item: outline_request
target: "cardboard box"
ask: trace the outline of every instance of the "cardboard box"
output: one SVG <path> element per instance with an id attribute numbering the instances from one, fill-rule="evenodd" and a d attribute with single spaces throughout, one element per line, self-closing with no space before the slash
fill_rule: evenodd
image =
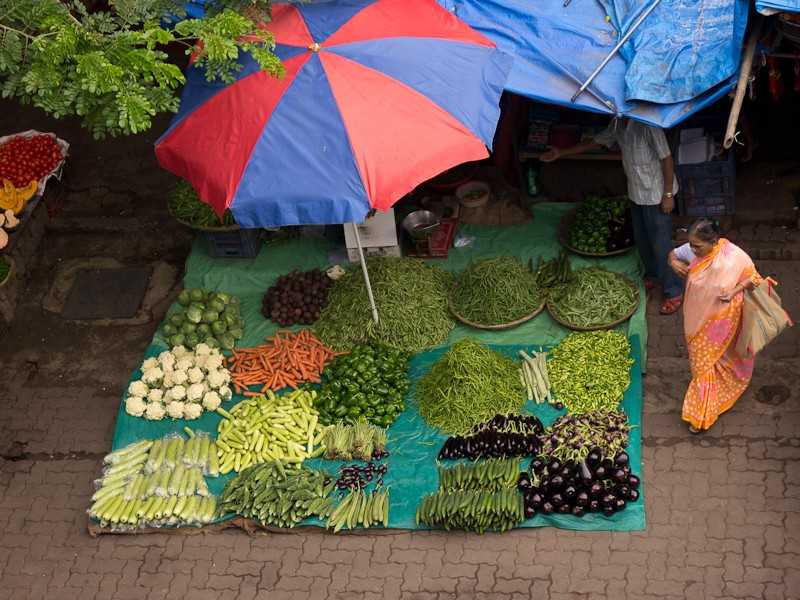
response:
<path id="1" fill-rule="evenodd" d="M 395 246 L 373 247 L 363 247 L 365 257 L 368 256 L 384 256 L 401 257 L 402 255 L 401 249 L 399 245 L 393 245 Z M 349 262 L 355 263 L 359 262 L 358 248 L 347 248 Z"/>
<path id="2" fill-rule="evenodd" d="M 357 225 L 362 248 L 383 247 L 398 246 L 397 226 L 395 222 L 395 217 L 394 208 L 384 212 L 380 211 L 376 212 L 373 216 L 365 220 L 364 223 Z M 355 236 L 351 224 L 345 224 L 344 227 L 346 247 L 349 249 L 357 247 Z"/>

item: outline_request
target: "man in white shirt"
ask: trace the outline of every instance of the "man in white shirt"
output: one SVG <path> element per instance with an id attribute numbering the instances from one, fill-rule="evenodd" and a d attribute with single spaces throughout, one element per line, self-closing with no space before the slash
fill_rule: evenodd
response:
<path id="1" fill-rule="evenodd" d="M 668 265 L 668 256 L 672 248 L 672 219 L 671 214 L 674 209 L 674 197 L 678 190 L 671 153 L 663 130 L 628 119 L 616 119 L 591 142 L 564 149 L 552 148 L 541 156 L 542 162 L 552 162 L 561 157 L 583 153 L 602 146 L 611 147 L 618 144 L 622 154 L 623 165 L 628 181 L 628 194 L 633 203 L 632 220 L 636 245 L 645 267 L 645 283 L 649 290 L 661 284 L 664 300 L 660 310 L 661 314 L 674 314 L 682 303 L 683 283 Z"/>

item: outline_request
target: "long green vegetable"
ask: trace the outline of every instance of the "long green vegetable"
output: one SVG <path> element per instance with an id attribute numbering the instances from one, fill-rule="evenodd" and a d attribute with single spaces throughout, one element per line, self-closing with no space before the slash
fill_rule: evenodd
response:
<path id="1" fill-rule="evenodd" d="M 454 325 L 447 306 L 447 297 L 452 284 L 452 275 L 438 267 L 429 265 L 417 259 L 386 257 L 369 257 L 367 263 L 372 287 L 380 318 L 379 323 L 374 323 L 368 300 L 366 288 L 360 268 L 354 267 L 333 285 L 329 293 L 329 304 L 322 312 L 314 328 L 321 340 L 336 350 L 345 351 L 358 343 L 378 342 L 389 347 L 411 352 L 415 352 L 443 343 Z"/>
<path id="2" fill-rule="evenodd" d="M 615 411 L 630 383 L 630 368 L 634 362 L 630 357 L 630 343 L 622 332 L 614 331 L 595 331 L 593 332 L 574 332 L 567 336 L 551 353 L 552 360 L 548 364 L 548 370 L 552 387 L 557 399 L 565 405 L 570 413 L 583 413 L 591 411 Z"/>
<path id="3" fill-rule="evenodd" d="M 515 488 L 521 468 L 520 458 L 511 459 L 490 459 L 470 465 L 461 463 L 451 468 L 439 467 L 440 490 L 447 492 L 473 490 L 496 491 Z"/>
<path id="4" fill-rule="evenodd" d="M 438 491 L 436 494 L 425 496 L 417 510 L 416 522 L 431 526 L 438 526 L 447 530 L 454 529 L 482 532 L 489 531 L 507 531 L 524 520 L 524 508 L 522 495 L 513 487 L 495 492 L 475 490 L 451 492 Z"/>
<path id="5" fill-rule="evenodd" d="M 624 276 L 600 267 L 588 267 L 574 272 L 567 284 L 555 287 L 549 292 L 548 307 L 554 317 L 565 323 L 583 328 L 606 326 L 623 318 L 631 312 L 638 303 L 637 291 Z"/>
<path id="6" fill-rule="evenodd" d="M 196 227 L 204 227 L 209 228 L 234 225 L 235 221 L 230 211 L 226 210 L 221 221 L 209 204 L 201 201 L 193 187 L 186 180 L 181 180 L 176 186 L 169 199 L 169 210 L 174 217 Z"/>
<path id="7" fill-rule="evenodd" d="M 502 256 L 480 260 L 469 265 L 459 277 L 451 299 L 454 311 L 467 320 L 484 325 L 497 325 L 515 321 L 533 313 L 543 303 L 543 296 L 537 284 L 536 275 L 516 257 Z"/>
<path id="8" fill-rule="evenodd" d="M 497 414 L 518 413 L 525 401 L 525 390 L 519 376 L 518 368 L 514 361 L 499 354 L 473 340 L 466 339 L 455 343 L 434 365 L 429 373 L 424 376 L 417 385 L 415 396 L 419 406 L 420 413 L 429 424 L 451 435 L 467 435 L 474 426 L 489 420 Z"/>

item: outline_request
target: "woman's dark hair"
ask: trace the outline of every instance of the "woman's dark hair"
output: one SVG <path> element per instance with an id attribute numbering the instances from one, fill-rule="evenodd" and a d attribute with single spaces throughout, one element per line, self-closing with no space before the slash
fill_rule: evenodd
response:
<path id="1" fill-rule="evenodd" d="M 688 230 L 688 234 L 695 237 L 704 242 L 711 244 L 715 244 L 720 239 L 720 232 L 718 223 L 706 218 L 700 218 L 691 225 Z"/>

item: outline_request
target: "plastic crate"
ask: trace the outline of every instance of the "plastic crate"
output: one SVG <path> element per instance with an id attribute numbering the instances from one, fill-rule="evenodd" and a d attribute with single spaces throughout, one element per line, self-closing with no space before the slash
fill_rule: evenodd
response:
<path id="1" fill-rule="evenodd" d="M 697 164 L 677 165 L 677 174 L 679 182 L 678 207 L 681 215 L 694 217 L 721 216 L 735 214 L 735 188 L 736 168 L 734 152 L 729 152 L 724 159 Z"/>
<path id="2" fill-rule="evenodd" d="M 253 258 L 257 256 L 261 247 L 261 229 L 238 229 L 238 230 L 214 232 L 209 231 L 203 232 L 208 242 L 208 251 L 210 256 L 214 258 Z"/>

